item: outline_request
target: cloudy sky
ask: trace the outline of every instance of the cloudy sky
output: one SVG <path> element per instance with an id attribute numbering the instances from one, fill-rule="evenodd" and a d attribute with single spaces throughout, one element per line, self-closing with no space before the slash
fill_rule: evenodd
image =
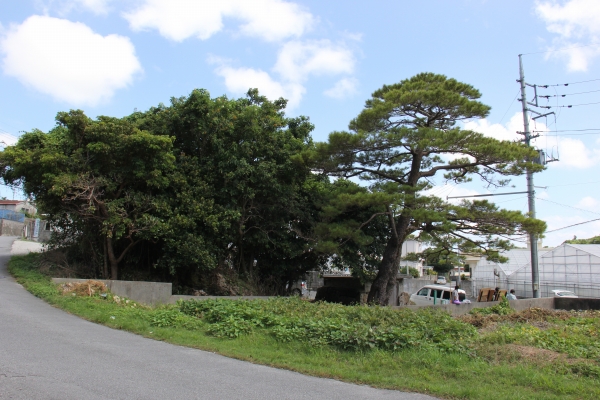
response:
<path id="1" fill-rule="evenodd" d="M 190 93 L 193 88 L 207 88 L 213 96 L 240 97 L 252 86 L 270 98 L 287 97 L 289 115 L 307 115 L 315 125 L 314 139 L 323 142 L 331 131 L 346 129 L 349 121 L 361 111 L 365 101 L 374 90 L 425 71 L 444 74 L 475 86 L 483 93 L 482 100 L 493 108 L 488 119 L 468 122 L 465 127 L 502 139 L 517 140 L 524 127 L 518 98 L 518 53 L 523 55 L 527 83 L 550 86 L 538 90 L 540 105 L 551 106 L 555 114 L 532 122 L 531 128 L 540 134 L 534 145 L 559 161 L 550 163 L 547 170 L 535 176 L 538 217 L 548 221 L 549 232 L 543 244 L 553 246 L 573 237 L 585 238 L 600 234 L 600 221 L 559 229 L 600 217 L 600 0 L 509 0 L 499 1 L 477 0 L 327 0 L 0 0 L 0 140 L 11 145 L 22 132 L 37 128 L 46 131 L 53 127 L 56 112 L 81 108 L 90 116 L 107 115 L 120 117 Z M 479 182 L 458 186 L 444 183 L 439 177 L 432 192 L 440 197 L 527 190 L 524 178 L 513 179 L 514 188 L 490 189 Z M 526 194 L 488 198 L 509 209 L 527 210 Z M 1 186 L 0 194 L 11 198 L 14 192 Z M 533 88 L 528 88 L 528 99 L 533 99 Z"/>

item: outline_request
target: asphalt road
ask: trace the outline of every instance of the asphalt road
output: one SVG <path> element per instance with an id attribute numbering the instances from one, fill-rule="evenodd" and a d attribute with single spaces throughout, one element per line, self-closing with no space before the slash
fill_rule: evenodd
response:
<path id="1" fill-rule="evenodd" d="M 0 237 L 0 399 L 78 399 L 312 399 L 398 399 L 409 400 L 434 399 L 424 395 L 377 389 L 327 379 L 315 378 L 292 372 L 231 359 L 212 353 L 172 345 L 91 323 L 52 307 L 31 295 L 9 276 L 6 266 L 14 238 Z"/>

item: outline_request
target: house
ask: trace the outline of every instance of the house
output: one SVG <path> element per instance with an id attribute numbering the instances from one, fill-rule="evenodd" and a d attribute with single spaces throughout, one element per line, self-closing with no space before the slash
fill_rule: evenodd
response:
<path id="1" fill-rule="evenodd" d="M 0 210 L 7 210 L 19 213 L 34 215 L 37 213 L 37 209 L 31 201 L 27 200 L 0 200 Z"/>

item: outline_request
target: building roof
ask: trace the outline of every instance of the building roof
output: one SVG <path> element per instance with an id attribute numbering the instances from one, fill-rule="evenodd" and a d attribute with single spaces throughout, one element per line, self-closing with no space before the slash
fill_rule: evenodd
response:
<path id="1" fill-rule="evenodd" d="M 531 256 L 530 249 L 512 249 L 505 252 L 501 253 L 501 255 L 508 258 L 508 261 L 505 263 L 498 263 L 491 261 L 486 260 L 488 264 L 494 265 L 503 271 L 506 276 L 510 275 L 520 269 L 530 264 Z M 538 261 L 542 255 L 554 249 L 544 248 L 538 248 Z"/>
<path id="2" fill-rule="evenodd" d="M 600 257 L 600 244 L 569 244 L 565 243 L 564 245 L 569 246 L 593 255 L 599 257 Z"/>
<path id="3" fill-rule="evenodd" d="M 0 200 L 0 205 L 16 205 L 22 203 L 27 202 L 27 200 Z"/>

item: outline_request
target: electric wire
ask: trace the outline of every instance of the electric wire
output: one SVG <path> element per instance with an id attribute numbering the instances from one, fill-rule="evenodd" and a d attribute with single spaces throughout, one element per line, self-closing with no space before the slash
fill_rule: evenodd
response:
<path id="1" fill-rule="evenodd" d="M 575 129 L 557 130 L 549 131 L 537 130 L 531 131 L 536 133 L 551 132 L 572 132 L 591 131 L 600 131 L 600 128 L 587 128 L 585 129 Z"/>
<path id="2" fill-rule="evenodd" d="M 556 187 L 571 186 L 580 185 L 584 185 L 591 184 L 600 183 L 600 181 L 593 181 L 591 182 L 584 182 L 567 184 L 557 185 L 553 185 L 545 186 L 549 188 Z"/>
<path id="3" fill-rule="evenodd" d="M 551 84 L 541 85 L 537 85 L 538 88 L 547 88 L 552 87 L 567 86 L 576 84 L 587 83 L 591 82 L 600 81 L 600 78 L 599 78 L 597 79 L 596 79 L 581 81 L 567 83 L 559 84 Z"/>
<path id="4" fill-rule="evenodd" d="M 589 103 L 585 103 L 568 105 L 550 106 L 546 106 L 543 108 L 549 108 L 547 109 L 556 108 L 570 108 L 574 107 L 591 105 L 600 104 L 600 102 L 593 102 Z"/>
<path id="5" fill-rule="evenodd" d="M 516 94 L 513 100 L 505 112 L 499 123 L 501 125 L 504 120 L 504 119 L 514 103 L 518 96 L 520 92 L 520 89 L 519 89 Z"/>
<path id="6" fill-rule="evenodd" d="M 600 218 L 599 218 L 583 222 L 570 225 L 560 228 L 548 231 L 544 232 L 546 233 L 549 233 L 554 232 L 572 227 L 589 223 L 600 220 Z"/>
<path id="7" fill-rule="evenodd" d="M 586 212 L 598 215 L 600 215 L 600 213 L 592 211 L 579 208 L 567 205 L 549 200 L 541 198 L 536 197 L 537 200 L 539 200 L 552 203 L 558 205 L 570 208 L 577 210 Z"/>
<path id="8" fill-rule="evenodd" d="M 560 94 L 552 95 L 538 95 L 538 97 L 550 99 L 548 98 L 553 97 L 563 97 L 575 95 L 591 93 L 600 92 L 600 90 L 595 90 L 591 91 L 581 92 L 564 94 L 558 95 Z"/>
<path id="9" fill-rule="evenodd" d="M 547 53 L 558 52 L 572 49 L 590 47 L 595 47 L 600 46 L 600 43 L 596 44 L 582 45 L 577 46 L 565 47 L 551 50 L 541 51 L 535 52 L 523 53 L 520 55 L 546 54 L 544 53 Z"/>

